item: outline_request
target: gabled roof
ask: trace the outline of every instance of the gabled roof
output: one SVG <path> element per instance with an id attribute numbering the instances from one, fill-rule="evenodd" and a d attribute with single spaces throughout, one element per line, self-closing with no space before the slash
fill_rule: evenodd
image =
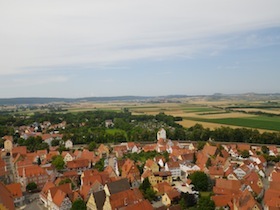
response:
<path id="1" fill-rule="evenodd" d="M 248 152 L 251 148 L 250 144 L 240 143 L 238 144 L 237 145 L 237 149 L 241 151 L 247 150 Z"/>
<path id="2" fill-rule="evenodd" d="M 220 179 L 216 179 L 216 183 L 215 187 L 217 188 L 229 190 L 233 192 L 237 192 L 240 191 L 241 187 L 241 182 L 238 180 L 234 180 Z"/>
<path id="3" fill-rule="evenodd" d="M 233 196 L 231 195 L 215 195 L 217 196 L 212 196 L 211 198 L 214 202 L 216 207 L 222 207 L 226 206 L 230 204 L 233 198 Z"/>
<path id="4" fill-rule="evenodd" d="M 110 194 L 112 195 L 120 192 L 123 191 L 130 189 L 130 185 L 128 181 L 128 179 L 124 178 L 125 179 L 121 179 L 107 184 Z"/>
<path id="5" fill-rule="evenodd" d="M 154 161 L 150 159 L 147 159 L 145 165 L 147 168 L 151 168 L 153 165 L 157 165 L 158 164 Z"/>
<path id="6" fill-rule="evenodd" d="M 82 168 L 90 166 L 89 165 L 89 160 L 87 159 L 75 159 L 77 160 L 69 161 L 67 163 L 67 168 L 72 169 Z"/>
<path id="7" fill-rule="evenodd" d="M 217 147 L 216 146 L 206 145 L 205 145 L 202 151 L 202 153 L 206 156 L 214 156 L 215 155 L 217 151 Z"/>
<path id="8" fill-rule="evenodd" d="M 212 166 L 210 167 L 209 168 L 209 175 L 214 176 L 223 176 L 224 175 L 224 171 L 222 167 Z"/>
<path id="9" fill-rule="evenodd" d="M 110 202 L 112 209 L 117 209 L 126 206 L 130 205 L 143 200 L 144 199 L 142 194 L 139 189 L 135 188 L 136 189 L 130 189 L 113 194 L 110 197 Z"/>
<path id="10" fill-rule="evenodd" d="M 97 192 L 93 193 L 93 194 L 95 201 L 97 209 L 98 210 L 103 210 L 103 207 L 106 199 L 106 195 L 104 190 Z"/>
<path id="11" fill-rule="evenodd" d="M 156 184 L 154 187 L 155 190 L 156 188 L 159 194 L 163 194 L 167 192 L 172 190 L 173 189 L 171 185 L 169 183 L 165 182 L 163 182 Z"/>
<path id="12" fill-rule="evenodd" d="M 1 191 L 0 198 L 0 204 L 4 205 L 7 209 L 11 210 L 15 210 L 14 202 L 13 201 L 13 197 L 12 195 L 6 186 L 1 182 L 0 183 L 0 193 Z"/>
<path id="13" fill-rule="evenodd" d="M 264 200 L 265 205 L 269 207 L 269 209 L 279 209 L 280 203 L 280 191 L 272 189 L 267 189 L 265 193 Z"/>
<path id="14" fill-rule="evenodd" d="M 21 198 L 23 196 L 20 183 L 13 183 L 5 186 L 7 187 L 7 188 L 11 193 L 14 199 L 15 198 Z"/>
<path id="15" fill-rule="evenodd" d="M 173 189 L 171 190 L 166 193 L 170 200 L 173 200 L 180 197 L 180 194 L 177 190 Z"/>
<path id="16" fill-rule="evenodd" d="M 169 169 L 180 168 L 179 162 L 177 161 L 170 161 L 165 164 L 167 164 Z"/>
<path id="17" fill-rule="evenodd" d="M 73 197 L 73 193 L 71 187 L 71 183 L 67 183 L 62 185 L 50 188 L 49 189 L 50 194 L 54 203 L 58 206 L 61 206 L 62 201 L 67 197 L 69 197 L 70 201 Z"/>
<path id="18" fill-rule="evenodd" d="M 123 207 L 122 210 L 144 210 L 142 209 L 147 210 L 152 210 L 154 209 L 150 202 L 148 200 L 145 200 L 138 202 L 134 204 L 130 205 L 126 207 Z"/>
<path id="19" fill-rule="evenodd" d="M 25 146 L 16 146 L 18 147 L 13 147 L 12 150 L 12 154 L 17 154 L 18 153 L 24 155 L 28 154 L 27 153 L 27 147 Z"/>
<path id="20" fill-rule="evenodd" d="M 18 169 L 19 176 L 21 176 L 22 177 L 24 173 L 23 173 L 25 170 L 25 176 L 27 177 L 36 176 L 47 175 L 47 173 L 44 169 L 37 165 L 31 165 L 33 166 L 29 166 L 21 168 Z"/>
<path id="21" fill-rule="evenodd" d="M 258 206 L 259 209 L 263 209 L 262 208 L 258 202 L 254 199 L 251 193 L 247 190 L 245 190 L 240 196 L 239 198 L 234 201 L 236 201 L 235 205 L 236 204 L 238 210 L 245 210 L 252 209 L 256 206 Z"/>
<path id="22" fill-rule="evenodd" d="M 46 182 L 42 190 L 41 191 L 41 195 L 45 197 L 47 197 L 47 192 L 48 194 L 49 189 L 55 187 L 54 183 L 52 182 Z"/>

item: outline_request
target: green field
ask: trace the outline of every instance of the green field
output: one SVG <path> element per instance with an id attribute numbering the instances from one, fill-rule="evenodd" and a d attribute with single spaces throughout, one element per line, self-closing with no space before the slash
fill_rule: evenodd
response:
<path id="1" fill-rule="evenodd" d="M 216 123 L 221 124 L 238 126 L 245 127 L 261 129 L 269 130 L 280 131 L 280 117 L 271 117 L 259 116 L 255 116 L 257 117 L 239 118 L 229 118 L 211 119 L 199 118 L 187 117 L 183 119 L 185 119 L 198 121 L 205 122 Z"/>
<path id="2" fill-rule="evenodd" d="M 207 107 L 183 107 L 182 109 L 183 111 L 188 113 L 197 112 L 216 112 L 220 109 L 211 108 Z"/>

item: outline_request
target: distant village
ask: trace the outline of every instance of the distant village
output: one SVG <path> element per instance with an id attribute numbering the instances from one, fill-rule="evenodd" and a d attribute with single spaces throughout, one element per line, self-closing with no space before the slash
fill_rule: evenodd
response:
<path id="1" fill-rule="evenodd" d="M 262 146 L 243 143 L 231 143 L 225 144 L 214 142 L 210 140 L 201 145 L 197 142 L 181 142 L 169 139 L 164 128 L 160 129 L 155 135 L 155 141 L 149 144 L 142 144 L 135 142 L 125 142 L 117 144 L 99 144 L 91 151 L 87 146 L 77 147 L 70 139 L 63 141 L 63 135 L 58 132 L 47 133 L 39 132 L 35 126 L 22 126 L 17 129 L 20 137 L 25 140 L 32 136 L 39 136 L 49 145 L 49 149 L 30 152 L 26 146 L 19 146 L 14 143 L 13 136 L 3 136 L 4 146 L 1 150 L 0 167 L 0 209 L 12 210 L 17 209 L 31 209 L 30 205 L 35 209 L 64 210 L 71 209 L 75 202 L 79 200 L 84 202 L 87 210 L 137 210 L 143 209 L 147 210 L 182 209 L 188 207 L 189 203 L 181 195 L 191 196 L 197 204 L 201 198 L 200 192 L 192 175 L 198 172 L 206 174 L 209 181 L 205 191 L 212 191 L 209 195 L 216 209 L 241 210 L 250 209 L 259 210 L 263 209 L 268 210 L 280 209 L 280 163 L 267 162 L 263 155 L 264 153 L 275 158 L 279 155 L 279 148 L 273 145 Z M 49 122 L 42 122 L 40 128 L 62 128 L 67 126 L 66 122 L 54 125 Z M 149 158 L 136 160 L 128 156 L 146 153 L 156 154 Z M 67 150 L 59 151 L 57 146 L 51 146 L 54 140 L 62 142 Z M 105 122 L 105 127 L 113 127 L 112 119 Z M 64 161 L 61 166 L 57 157 Z"/>

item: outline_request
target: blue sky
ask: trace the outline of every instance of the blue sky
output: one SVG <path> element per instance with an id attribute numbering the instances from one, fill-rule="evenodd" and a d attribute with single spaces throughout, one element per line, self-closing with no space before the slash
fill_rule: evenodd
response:
<path id="1" fill-rule="evenodd" d="M 151 96 L 177 94 L 184 94 L 188 95 L 222 93 L 244 93 L 248 92 L 267 93 L 280 93 L 280 11 L 280 1 L 276 0 L 262 1 L 257 0 L 243 1 L 230 1 L 214 0 L 209 2 L 193 0 L 188 1 L 180 0 L 174 2 L 152 1 L 145 0 L 139 1 L 122 0 L 118 1 L 86 1 L 82 2 L 73 0 L 47 1 L 35 1 L 27 0 L 23 2 L 2 2 L 0 9 L 0 91 L 0 98 L 15 97 L 75 97 L 132 95 Z"/>

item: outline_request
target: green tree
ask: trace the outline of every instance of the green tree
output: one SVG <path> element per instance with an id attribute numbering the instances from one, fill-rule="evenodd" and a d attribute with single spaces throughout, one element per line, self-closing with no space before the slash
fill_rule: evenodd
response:
<path id="1" fill-rule="evenodd" d="M 215 205 L 213 201 L 211 200 L 210 196 L 205 197 L 203 196 L 201 197 L 200 197 L 197 205 L 197 209 L 200 210 L 215 210 Z"/>
<path id="2" fill-rule="evenodd" d="M 262 145 L 261 150 L 263 153 L 264 154 L 269 154 L 269 148 L 267 146 L 263 146 Z"/>
<path id="3" fill-rule="evenodd" d="M 34 182 L 30 182 L 26 187 L 26 188 L 28 191 L 32 191 L 37 189 L 37 184 Z"/>
<path id="4" fill-rule="evenodd" d="M 189 177 L 196 190 L 201 191 L 207 191 L 208 189 L 209 184 L 208 182 L 209 180 L 207 176 L 204 172 L 198 171 L 195 172 L 189 175 Z"/>
<path id="5" fill-rule="evenodd" d="M 40 165 L 41 165 L 41 161 L 40 157 L 37 157 L 37 164 Z"/>
<path id="6" fill-rule="evenodd" d="M 242 158 L 249 158 L 250 156 L 249 151 L 248 150 L 245 150 L 241 151 L 241 154 Z"/>
<path id="7" fill-rule="evenodd" d="M 72 205 L 71 210 L 86 210 L 87 209 L 86 204 L 82 199 L 78 199 L 74 201 Z"/>
<path id="8" fill-rule="evenodd" d="M 209 156 L 206 163 L 206 167 L 209 168 L 211 166 L 212 166 L 211 158 Z"/>
<path id="9" fill-rule="evenodd" d="M 96 163 L 94 166 L 94 168 L 98 170 L 99 171 L 103 171 L 104 169 L 104 158 L 102 158 L 97 162 Z"/>
<path id="10" fill-rule="evenodd" d="M 53 157 L 52 165 L 54 165 L 57 170 L 60 170 L 64 168 L 65 164 L 62 156 L 60 155 L 56 155 L 58 156 Z"/>
<path id="11" fill-rule="evenodd" d="M 139 188 L 142 192 L 146 200 L 147 198 L 150 201 L 154 200 L 156 196 L 156 192 L 153 189 L 150 183 L 148 178 L 145 178 L 142 183 L 139 187 Z"/>
<path id="12" fill-rule="evenodd" d="M 97 148 L 97 145 L 95 141 L 93 141 L 89 143 L 88 147 L 89 151 L 92 151 Z"/>
<path id="13" fill-rule="evenodd" d="M 196 205 L 196 199 L 194 194 L 189 194 L 188 192 L 186 193 L 181 193 L 181 199 L 179 203 L 182 209 L 186 209 L 187 207 L 191 207 Z"/>
<path id="14" fill-rule="evenodd" d="M 51 146 L 58 146 L 60 144 L 60 140 L 56 139 L 54 139 L 53 141 L 52 139 Z"/>

